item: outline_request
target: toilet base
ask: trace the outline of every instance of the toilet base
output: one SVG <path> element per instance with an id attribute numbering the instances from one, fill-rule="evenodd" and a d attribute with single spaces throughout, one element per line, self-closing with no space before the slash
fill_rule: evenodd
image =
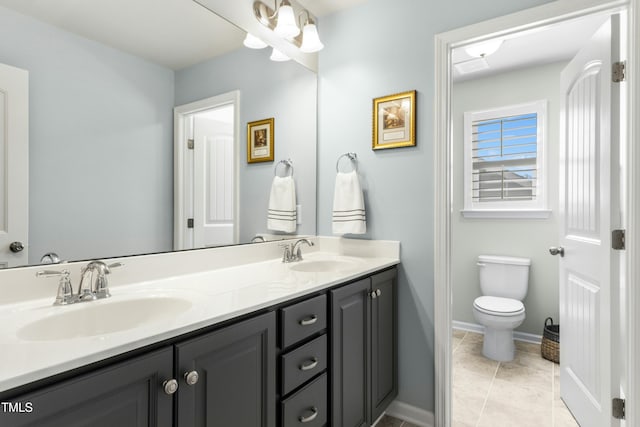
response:
<path id="1" fill-rule="evenodd" d="M 515 356 L 515 346 L 513 336 L 513 330 L 509 329 L 496 329 L 485 326 L 485 331 L 483 341 L 483 347 L 482 354 L 486 357 L 495 361 L 504 362 L 512 361 Z"/>

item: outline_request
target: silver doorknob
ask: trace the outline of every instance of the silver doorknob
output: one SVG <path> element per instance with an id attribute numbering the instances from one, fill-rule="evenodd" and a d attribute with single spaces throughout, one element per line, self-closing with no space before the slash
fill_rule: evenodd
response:
<path id="1" fill-rule="evenodd" d="M 184 378 L 186 383 L 191 386 L 196 384 L 199 380 L 199 376 L 198 372 L 194 370 L 194 371 L 187 372 L 184 374 Z"/>
<path id="2" fill-rule="evenodd" d="M 550 247 L 549 249 L 549 253 L 552 255 L 559 255 L 562 257 L 564 257 L 564 248 L 562 247 Z"/>
<path id="3" fill-rule="evenodd" d="M 22 242 L 16 241 L 14 242 L 12 242 L 9 246 L 10 251 L 16 253 L 20 252 L 24 250 L 24 246 Z"/>
<path id="4" fill-rule="evenodd" d="M 163 389 L 164 391 L 167 395 L 171 395 L 175 393 L 178 389 L 178 384 L 177 380 L 173 379 L 169 380 L 165 380 L 163 383 Z"/>

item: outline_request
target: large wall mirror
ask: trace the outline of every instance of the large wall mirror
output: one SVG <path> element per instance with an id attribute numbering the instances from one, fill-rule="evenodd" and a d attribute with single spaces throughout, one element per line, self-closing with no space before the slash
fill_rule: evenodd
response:
<path id="1" fill-rule="evenodd" d="M 246 32 L 192 0 L 119 0 L 115 1 L 33 0 L 0 0 L 0 64 L 28 71 L 28 170 L 28 204 L 28 235 L 24 241 L 23 257 L 9 250 L 9 242 L 0 241 L 0 264 L 10 267 L 39 264 L 45 254 L 53 252 L 68 261 L 173 251 L 184 246 L 176 245 L 174 219 L 174 108 L 209 98 L 234 94 L 238 112 L 233 119 L 233 156 L 215 162 L 217 170 L 207 170 L 205 180 L 226 174 L 232 175 L 237 195 L 233 207 L 237 230 L 229 244 L 249 242 L 256 234 L 267 233 L 267 211 L 271 184 L 279 160 L 292 160 L 300 218 L 295 234 L 316 234 L 316 122 L 317 74 L 294 61 L 276 62 L 269 60 L 270 49 L 252 50 L 241 45 Z M 247 163 L 247 123 L 274 118 L 274 161 Z M 7 165 L 11 160 L 0 158 L 0 170 Z M 203 213 L 214 203 L 206 199 Z M 209 116 L 211 124 L 217 120 L 215 112 Z M 213 157 L 213 149 L 204 153 Z"/>

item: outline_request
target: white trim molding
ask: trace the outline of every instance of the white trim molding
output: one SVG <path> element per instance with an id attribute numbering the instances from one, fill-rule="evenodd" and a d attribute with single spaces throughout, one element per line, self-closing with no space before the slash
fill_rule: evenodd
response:
<path id="1" fill-rule="evenodd" d="M 434 415 L 433 413 L 397 400 L 394 400 L 388 407 L 385 412 L 387 415 L 407 421 L 420 427 L 434 427 Z"/>
<path id="2" fill-rule="evenodd" d="M 640 356 L 640 314 L 635 309 L 640 306 L 640 291 L 634 284 L 640 283 L 640 265 L 634 261 L 640 258 L 640 176 L 639 121 L 632 119 L 640 116 L 640 85 L 637 80 L 640 75 L 640 56 L 636 40 L 640 39 L 638 27 L 640 23 L 640 0 L 559 0 L 533 8 L 436 35 L 434 40 L 435 68 L 435 100 L 434 135 L 435 139 L 434 178 L 435 203 L 434 208 L 434 266 L 435 388 L 435 426 L 442 427 L 451 427 L 451 361 L 452 295 L 451 272 L 452 243 L 451 238 L 452 194 L 451 99 L 451 49 L 461 46 L 594 14 L 610 14 L 627 9 L 628 23 L 626 47 L 627 67 L 625 89 L 627 112 L 626 136 L 623 140 L 627 155 L 625 186 L 626 206 L 623 215 L 626 219 L 627 245 L 625 252 L 626 262 L 622 300 L 626 305 L 627 316 L 622 327 L 626 328 L 626 362 L 619 379 L 622 386 L 621 392 L 627 399 L 626 421 L 619 425 L 633 426 L 640 425 L 640 369 L 632 363 Z"/>
<path id="3" fill-rule="evenodd" d="M 483 325 L 453 320 L 452 323 L 452 329 L 459 330 L 483 334 L 485 330 Z M 540 335 L 517 331 L 513 331 L 513 336 L 514 340 L 524 342 L 536 344 L 541 344 L 542 336 Z"/>

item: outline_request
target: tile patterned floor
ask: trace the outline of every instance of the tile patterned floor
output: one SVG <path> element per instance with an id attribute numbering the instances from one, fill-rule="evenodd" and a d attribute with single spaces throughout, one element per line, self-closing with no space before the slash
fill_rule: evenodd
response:
<path id="1" fill-rule="evenodd" d="M 559 393 L 559 366 L 541 357 L 539 345 L 516 341 L 516 358 L 510 362 L 495 362 L 481 355 L 483 334 L 454 330 L 452 343 L 453 353 L 452 361 L 453 391 L 453 427 L 514 427 L 579 427 L 560 398 Z M 393 427 L 398 425 L 388 424 Z"/>
<path id="2" fill-rule="evenodd" d="M 386 415 L 385 414 L 375 426 L 376 427 L 419 427 L 414 424 L 406 421 L 405 421 Z"/>

